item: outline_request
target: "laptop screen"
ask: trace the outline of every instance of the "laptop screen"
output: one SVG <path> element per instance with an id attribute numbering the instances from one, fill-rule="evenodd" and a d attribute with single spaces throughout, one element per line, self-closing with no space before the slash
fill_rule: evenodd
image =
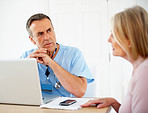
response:
<path id="1" fill-rule="evenodd" d="M 20 104 L 33 105 L 41 105 L 42 103 L 42 96 L 41 92 L 39 76 L 38 72 L 38 68 L 36 59 L 30 58 L 32 59 L 27 59 L 27 58 L 25 59 L 6 60 L 0 60 L 0 103 Z"/>

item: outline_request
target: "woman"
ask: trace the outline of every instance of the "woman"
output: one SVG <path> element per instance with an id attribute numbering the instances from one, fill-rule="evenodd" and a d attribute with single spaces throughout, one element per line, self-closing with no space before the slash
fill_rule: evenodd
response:
<path id="1" fill-rule="evenodd" d="M 113 98 L 102 98 L 91 101 L 81 106 L 84 107 L 94 104 L 98 104 L 96 108 L 101 108 L 109 106 L 112 106 L 115 110 L 116 112 L 123 113 L 148 113 L 148 85 L 148 13 L 142 7 L 138 6 L 134 6 L 134 7 L 126 9 L 126 10 L 115 15 L 112 19 L 112 23 L 111 34 L 108 40 L 112 45 L 113 51 L 113 55 L 122 57 L 132 63 L 133 67 L 132 79 L 131 80 L 128 91 L 123 104 L 122 105 L 117 101 Z"/>

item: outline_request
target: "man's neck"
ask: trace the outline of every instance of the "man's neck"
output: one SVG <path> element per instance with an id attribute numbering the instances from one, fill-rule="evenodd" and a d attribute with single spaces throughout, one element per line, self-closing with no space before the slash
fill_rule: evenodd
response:
<path id="1" fill-rule="evenodd" d="M 51 52 L 47 51 L 47 55 L 51 58 L 53 56 L 54 52 L 54 51 Z"/>
<path id="2" fill-rule="evenodd" d="M 53 60 L 56 55 L 59 49 L 59 45 L 57 43 L 56 45 L 56 49 L 55 47 L 54 51 L 48 52 L 50 51 L 47 51 L 47 55 L 51 58 L 52 58 Z M 55 53 L 54 54 L 54 52 L 55 52 Z"/>

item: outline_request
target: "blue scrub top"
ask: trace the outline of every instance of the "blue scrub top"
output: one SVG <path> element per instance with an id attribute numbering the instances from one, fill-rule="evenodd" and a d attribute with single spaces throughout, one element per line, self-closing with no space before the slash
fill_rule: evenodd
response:
<path id="1" fill-rule="evenodd" d="M 60 47 L 59 50 L 57 54 L 54 59 L 58 64 L 69 72 L 74 75 L 77 76 L 85 77 L 87 80 L 87 82 L 88 84 L 94 81 L 94 78 L 93 78 L 89 69 L 87 65 L 81 52 L 78 48 L 68 46 L 64 46 L 60 44 L 59 43 Z M 72 97 L 73 95 L 68 92 L 62 85 L 61 88 L 57 89 L 54 87 L 56 82 L 59 82 L 54 73 L 50 67 L 48 67 L 48 69 L 50 73 L 48 83 L 52 85 L 53 87 L 53 91 L 51 92 L 46 91 L 42 91 L 42 94 L 45 95 L 54 95 L 66 97 Z M 43 84 L 47 84 L 47 76 L 45 75 L 46 67 L 45 65 L 38 63 L 38 68 L 40 79 L 40 83 Z M 20 57 L 22 58 L 26 58 L 29 54 L 37 49 L 38 48 L 27 51 Z"/>

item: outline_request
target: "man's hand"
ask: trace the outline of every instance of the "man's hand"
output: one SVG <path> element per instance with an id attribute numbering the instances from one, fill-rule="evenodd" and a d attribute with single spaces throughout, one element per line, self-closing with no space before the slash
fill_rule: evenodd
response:
<path id="1" fill-rule="evenodd" d="M 44 65 L 46 65 L 50 62 L 48 61 L 52 59 L 47 55 L 47 49 L 45 48 L 41 48 L 36 50 L 30 54 L 29 55 L 27 58 L 36 58 L 38 63 L 40 63 Z"/>

